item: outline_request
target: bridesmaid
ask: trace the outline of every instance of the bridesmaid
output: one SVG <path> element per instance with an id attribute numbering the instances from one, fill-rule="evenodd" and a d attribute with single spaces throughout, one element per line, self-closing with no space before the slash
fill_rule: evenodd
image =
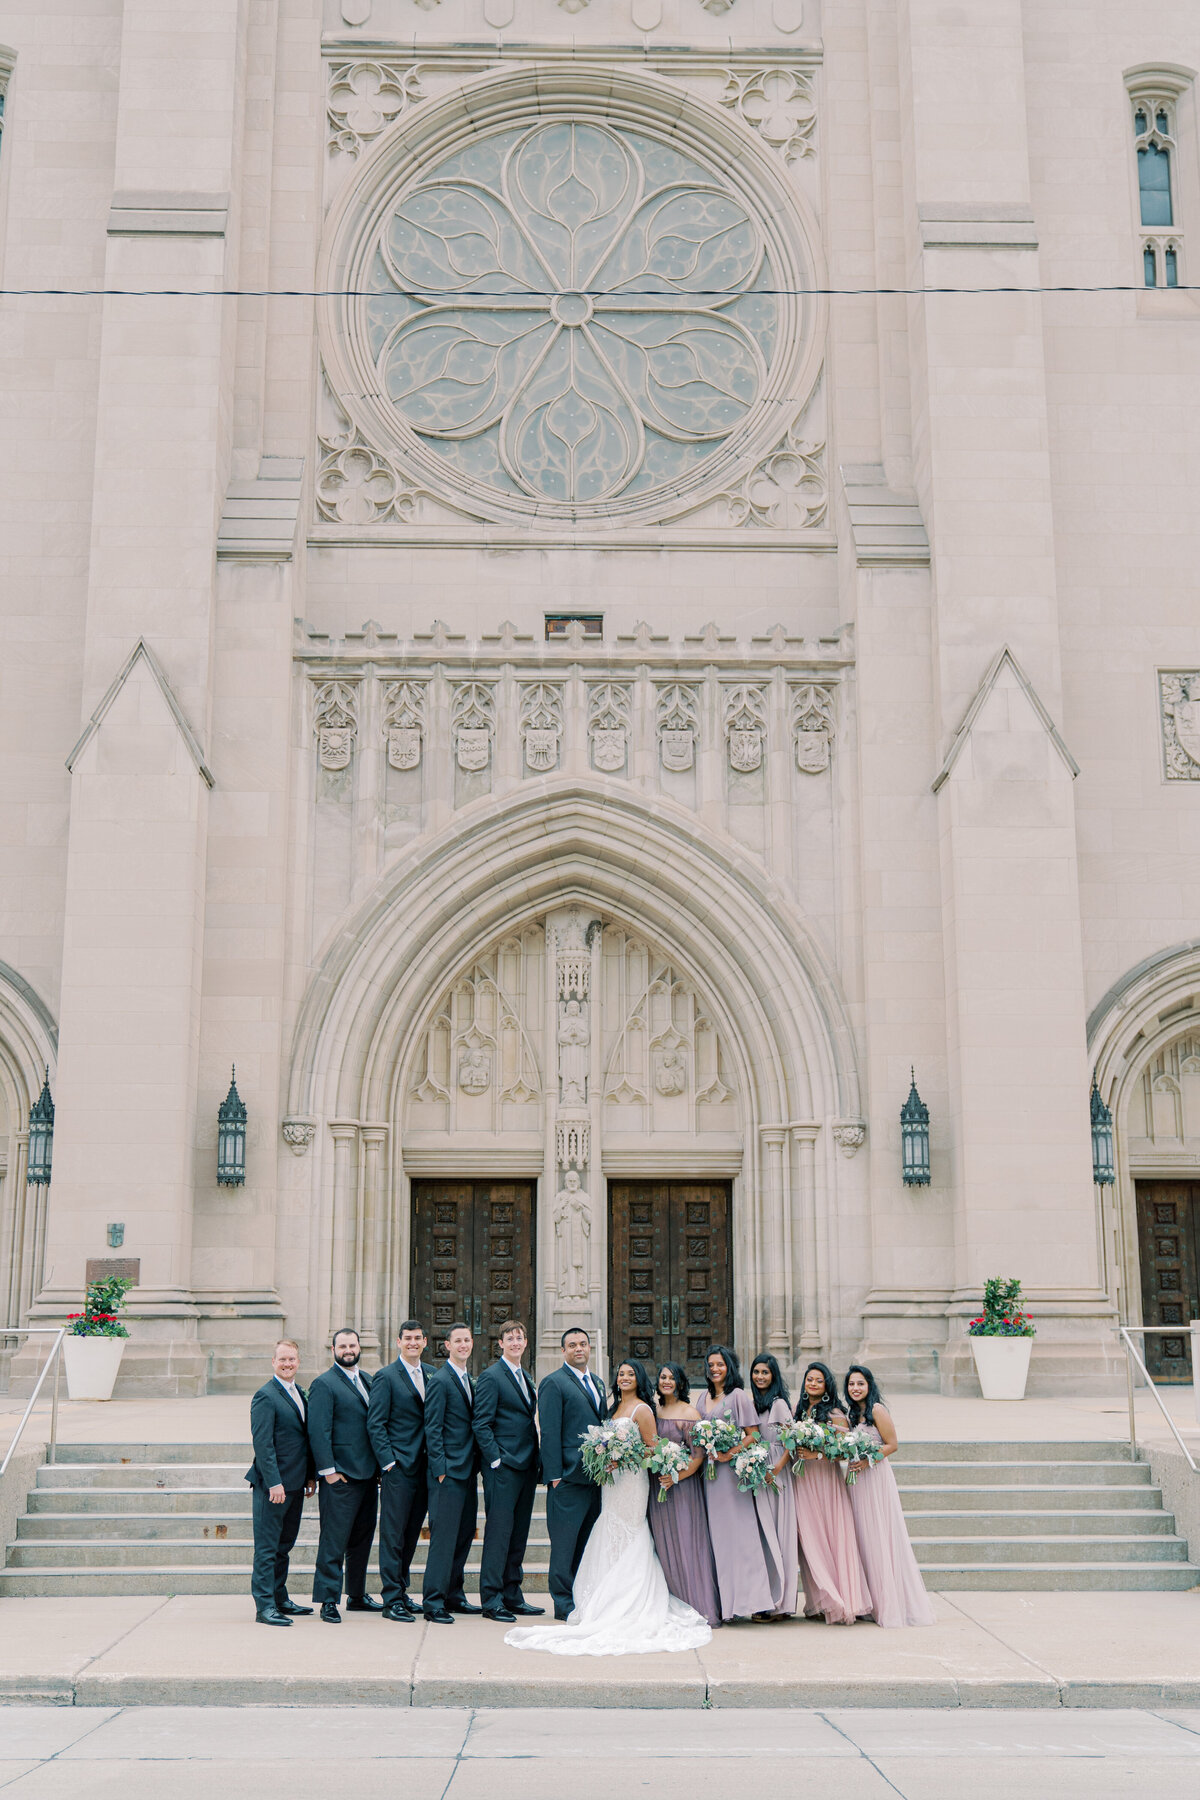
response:
<path id="1" fill-rule="evenodd" d="M 783 1558 L 770 1521 L 759 1512 L 753 1496 L 738 1489 L 730 1461 L 757 1436 L 757 1414 L 745 1390 L 734 1351 L 724 1346 L 711 1346 L 705 1357 L 707 1394 L 696 1397 L 701 1417 L 728 1416 L 744 1430 L 740 1445 L 718 1458 L 715 1479 L 702 1477 L 717 1578 L 721 1617 L 724 1622 L 774 1614 L 783 1602 Z"/>
<path id="2" fill-rule="evenodd" d="M 817 1451 L 800 1452 L 806 1466 L 794 1484 L 806 1616 L 823 1615 L 827 1624 L 853 1624 L 858 1616 L 871 1615 L 871 1597 L 856 1540 L 850 1499 L 843 1473 Z M 824 1363 L 812 1362 L 805 1371 L 802 1394 L 794 1415 L 798 1419 L 813 1419 L 836 1430 L 846 1430 L 848 1422 L 841 1406 L 833 1374 Z"/>
<path id="3" fill-rule="evenodd" d="M 669 1362 L 660 1369 L 657 1380 L 656 1401 L 659 1434 L 684 1448 L 692 1458 L 688 1466 L 678 1477 L 661 1476 L 657 1479 L 667 1498 L 661 1503 L 653 1494 L 649 1508 L 649 1523 L 670 1592 L 693 1607 L 713 1626 L 721 1624 L 715 1568 L 703 1491 L 702 1454 L 692 1451 L 691 1427 L 701 1416 L 690 1402 L 690 1387 L 683 1366 Z"/>
<path id="4" fill-rule="evenodd" d="M 882 1445 L 882 1460 L 872 1465 L 862 1462 L 851 1465 L 857 1476 L 849 1494 L 857 1539 L 868 1582 L 876 1623 L 884 1628 L 935 1624 L 935 1613 L 912 1550 L 894 1474 L 887 1460 L 899 1447 L 895 1428 L 870 1369 L 854 1364 L 847 1373 L 845 1384 L 850 1426 L 863 1426 Z"/>
<path id="5" fill-rule="evenodd" d="M 760 1437 L 771 1449 L 777 1486 L 775 1491 L 768 1490 L 754 1497 L 760 1512 L 767 1512 L 780 1550 L 797 1542 L 797 1527 L 793 1479 L 790 1472 L 788 1453 L 781 1446 L 778 1427 L 789 1422 L 792 1416 L 788 1391 L 776 1358 L 764 1352 L 755 1358 L 750 1371 L 751 1393 L 757 1416 Z M 779 1606 L 771 1616 L 780 1619 L 793 1616 L 796 1612 L 798 1595 L 798 1557 L 784 1556 L 782 1569 L 783 1589 Z"/>

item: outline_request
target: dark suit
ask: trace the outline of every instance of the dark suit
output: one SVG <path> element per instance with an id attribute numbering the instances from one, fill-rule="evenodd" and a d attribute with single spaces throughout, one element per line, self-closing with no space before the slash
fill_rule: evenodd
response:
<path id="1" fill-rule="evenodd" d="M 423 1587 L 423 1610 L 455 1607 L 464 1601 L 464 1568 L 476 1528 L 479 1455 L 472 1427 L 473 1407 L 449 1362 L 435 1372 L 426 1390 L 425 1426 L 428 1461 L 430 1540 Z"/>
<path id="2" fill-rule="evenodd" d="M 608 1409 L 602 1385 L 592 1376 L 592 1399 L 577 1376 L 566 1364 L 543 1379 L 538 1392 L 542 1471 L 547 1487 L 547 1521 L 550 1539 L 549 1586 L 557 1617 L 573 1610 L 573 1581 L 601 1505 L 600 1489 L 583 1470 L 579 1444 L 586 1429 L 606 1417 Z"/>
<path id="3" fill-rule="evenodd" d="M 537 1483 L 540 1474 L 534 1388 L 526 1376 L 527 1400 L 510 1366 L 501 1358 L 485 1369 L 476 1382 L 473 1431 L 481 1454 L 486 1515 L 481 1564 L 480 1593 L 483 1606 L 511 1606 L 522 1603 L 522 1569 Z"/>
<path id="4" fill-rule="evenodd" d="M 346 1479 L 333 1483 L 321 1478 L 319 1489 L 320 1531 L 312 1598 L 319 1603 L 341 1601 L 343 1587 L 351 1600 L 364 1596 L 367 1566 L 376 1523 L 378 1500 L 378 1467 L 367 1430 L 368 1407 L 342 1369 L 335 1363 L 311 1384 L 309 1403 L 309 1436 L 316 1470 L 332 1468 Z M 364 1387 L 370 1392 L 371 1378 L 359 1371 Z"/>
<path id="5" fill-rule="evenodd" d="M 302 1514 L 305 1484 L 314 1478 L 315 1470 L 304 1418 L 280 1382 L 274 1376 L 252 1395 L 250 1413 L 254 1460 L 245 1478 L 252 1488 L 254 1551 L 251 1588 L 257 1611 L 279 1606 L 286 1603 L 289 1557 L 297 1537 Z M 282 1485 L 286 1497 L 282 1504 L 273 1504 L 268 1497 L 269 1488 Z"/>
<path id="6" fill-rule="evenodd" d="M 368 1410 L 368 1431 L 374 1453 L 381 1467 L 379 1557 L 383 1603 L 387 1607 L 407 1598 L 412 1559 L 418 1543 L 428 1504 L 427 1460 L 424 1401 L 399 1358 L 374 1375 Z M 434 1366 L 421 1364 L 426 1387 L 435 1374 Z"/>

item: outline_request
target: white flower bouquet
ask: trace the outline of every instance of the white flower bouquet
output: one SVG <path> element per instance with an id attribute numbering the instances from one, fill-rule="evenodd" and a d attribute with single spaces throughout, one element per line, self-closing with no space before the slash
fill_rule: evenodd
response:
<path id="1" fill-rule="evenodd" d="M 643 1469 L 643 1444 L 639 1428 L 632 1419 L 617 1419 L 589 1426 L 580 1441 L 581 1458 L 586 1474 L 598 1485 L 611 1485 L 620 1473 L 639 1472 Z"/>
<path id="2" fill-rule="evenodd" d="M 717 1471 L 716 1456 L 731 1452 L 739 1446 L 744 1435 L 742 1428 L 725 1415 L 701 1419 L 692 1426 L 693 1448 L 701 1451 L 706 1459 L 706 1474 L 709 1479 L 715 1479 Z"/>
<path id="3" fill-rule="evenodd" d="M 773 1459 L 769 1445 L 757 1439 L 737 1454 L 733 1460 L 733 1468 L 739 1490 L 753 1494 L 777 1488 L 773 1470 Z"/>
<path id="4" fill-rule="evenodd" d="M 660 1476 L 657 1494 L 658 1503 L 664 1503 L 671 1482 L 679 1480 L 691 1461 L 691 1457 L 683 1447 L 667 1437 L 660 1437 L 646 1454 L 645 1467 L 648 1473 Z"/>
<path id="5" fill-rule="evenodd" d="M 792 1465 L 793 1473 L 802 1476 L 805 1470 L 805 1459 L 799 1454 L 803 1450 L 813 1451 L 823 1456 L 829 1455 L 829 1438 L 835 1435 L 817 1421 L 809 1419 L 799 1419 L 780 1425 L 780 1443 L 793 1459 Z"/>
<path id="6" fill-rule="evenodd" d="M 848 1486 L 853 1485 L 857 1478 L 857 1473 L 852 1464 L 862 1460 L 872 1466 L 882 1458 L 882 1447 L 864 1426 L 856 1426 L 840 1436 L 839 1447 L 841 1460 L 845 1461 L 845 1479 Z"/>

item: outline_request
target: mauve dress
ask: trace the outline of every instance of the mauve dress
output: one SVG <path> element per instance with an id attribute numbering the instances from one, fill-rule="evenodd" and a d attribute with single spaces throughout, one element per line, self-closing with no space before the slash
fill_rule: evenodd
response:
<path id="1" fill-rule="evenodd" d="M 842 1470 L 823 1458 L 804 1461 L 804 1472 L 792 1478 L 800 1549 L 800 1572 L 803 1585 L 805 1616 L 823 1615 L 828 1624 L 852 1624 L 858 1616 L 871 1615 L 872 1599 L 858 1547 L 851 1501 Z"/>
<path id="2" fill-rule="evenodd" d="M 705 1469 L 695 1479 L 702 1480 L 716 1572 L 721 1616 L 725 1621 L 778 1610 L 784 1594 L 783 1560 L 770 1518 L 759 1513 L 754 1496 L 738 1489 L 731 1462 L 717 1463 L 715 1478 L 710 1480 Z M 742 1390 L 736 1390 L 714 1403 L 705 1392 L 694 1401 L 702 1417 L 728 1415 L 745 1431 L 759 1424 L 751 1398 Z"/>
<path id="3" fill-rule="evenodd" d="M 657 1495 L 661 1488 L 657 1477 L 651 1477 L 648 1515 L 652 1534 L 669 1591 L 714 1625 L 721 1621 L 714 1562 L 703 1489 L 705 1481 L 703 1465 L 696 1473 L 671 1487 L 660 1505 Z M 658 1434 L 679 1444 L 691 1455 L 691 1421 L 659 1417 Z"/>
<path id="4" fill-rule="evenodd" d="M 934 1624 L 936 1615 L 912 1550 L 895 1477 L 887 1458 L 858 1475 L 849 1493 L 858 1546 L 866 1574 L 877 1625 L 887 1628 Z M 878 1443 L 883 1441 L 875 1426 L 866 1428 Z"/>
<path id="5" fill-rule="evenodd" d="M 777 1479 L 777 1492 L 768 1490 L 755 1496 L 756 1506 L 769 1518 L 782 1559 L 782 1593 L 774 1611 L 793 1616 L 797 1608 L 799 1579 L 798 1556 L 786 1556 L 785 1547 L 797 1544 L 797 1527 L 793 1479 L 790 1463 L 786 1462 Z M 783 1453 L 778 1427 L 792 1420 L 791 1410 L 784 1400 L 776 1397 L 767 1413 L 756 1413 L 760 1435 L 770 1450 L 773 1462 L 777 1462 Z"/>

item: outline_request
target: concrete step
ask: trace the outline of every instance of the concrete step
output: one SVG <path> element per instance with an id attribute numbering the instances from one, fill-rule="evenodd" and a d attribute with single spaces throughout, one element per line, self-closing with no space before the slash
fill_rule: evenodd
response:
<path id="1" fill-rule="evenodd" d="M 1010 1537 L 1069 1535 L 1087 1536 L 1170 1535 L 1174 1530 L 1173 1516 L 1160 1509 L 1145 1508 L 1026 1511 L 955 1511 L 951 1510 L 906 1512 L 906 1521 L 912 1541 L 954 1535 L 962 1538 L 998 1535 Z"/>
<path id="2" fill-rule="evenodd" d="M 1200 1585 L 1200 1569 L 1189 1564 L 1119 1563 L 1097 1563 L 1091 1564 L 1002 1564 L 969 1563 L 929 1572 L 928 1585 L 934 1591 L 1188 1591 Z"/>
<path id="3" fill-rule="evenodd" d="M 114 1444 L 100 1443 L 58 1444 L 55 1466 L 106 1464 L 214 1464 L 239 1463 L 243 1473 L 253 1459 L 252 1443 L 248 1440 L 208 1443 L 186 1443 Z"/>
<path id="4" fill-rule="evenodd" d="M 179 1565 L 145 1569 L 100 1565 L 80 1570 L 42 1567 L 0 1570 L 0 1597 L 71 1597 L 137 1595 L 207 1594 L 248 1595 L 252 1564 L 247 1556 L 242 1564 L 210 1569 Z M 289 1576 L 289 1592 L 301 1602 L 312 1592 L 314 1565 L 292 1558 Z M 525 1564 L 523 1590 L 527 1596 L 545 1594 L 548 1590 L 548 1567 Z M 463 1584 L 468 1595 L 478 1598 L 478 1571 L 468 1568 Z M 380 1585 L 377 1567 L 373 1560 L 368 1572 L 368 1591 L 378 1597 Z"/>
<path id="5" fill-rule="evenodd" d="M 39 1512 L 20 1516 L 17 1521 L 17 1541 L 176 1541 L 253 1543 L 253 1522 L 249 1512 L 229 1515 L 208 1512 L 144 1513 L 55 1513 Z M 310 1503 L 303 1515 L 298 1543 L 317 1543 L 319 1522 L 315 1503 Z M 548 1532 L 534 1521 L 528 1540 L 530 1547 L 549 1546 Z M 482 1540 L 483 1522 L 481 1517 L 477 1536 Z"/>
<path id="6" fill-rule="evenodd" d="M 1150 1484 L 1150 1465 L 1116 1461 L 1056 1460 L 973 1463 L 906 1459 L 895 1464 L 895 1476 L 901 1489 L 918 1486 L 1035 1486 L 1045 1482 L 1053 1485 L 1096 1486 L 1100 1485 L 1143 1486 Z"/>
<path id="7" fill-rule="evenodd" d="M 161 1462 L 146 1464 L 90 1464 L 42 1466 L 37 1473 L 37 1488 L 119 1488 L 127 1491 L 138 1489 L 175 1489 L 191 1487 L 224 1487 L 231 1491 L 246 1493 L 250 1490 L 244 1478 L 249 1462 L 211 1464 L 167 1463 Z"/>
<path id="8" fill-rule="evenodd" d="M 95 1513 L 106 1515 L 125 1513 L 147 1516 L 184 1512 L 192 1514 L 216 1512 L 225 1516 L 250 1518 L 252 1513 L 251 1490 L 244 1483 L 241 1491 L 215 1488 L 148 1489 L 32 1488 L 27 1498 L 29 1513 L 35 1516 L 45 1513 L 89 1515 Z"/>
<path id="9" fill-rule="evenodd" d="M 1141 1562 L 1179 1563 L 1187 1561 L 1187 1542 L 1175 1536 L 1150 1535 L 1142 1537 L 997 1537 L 982 1541 L 971 1538 L 952 1537 L 914 1540 L 914 1550 L 920 1567 L 933 1571 L 943 1567 L 956 1567 L 968 1560 L 985 1564 L 1094 1563 L 1107 1559 L 1126 1564 Z"/>
<path id="10" fill-rule="evenodd" d="M 901 1486 L 902 1502 L 906 1516 L 917 1516 L 926 1511 L 956 1510 L 965 1513 L 993 1511 L 1017 1514 L 1029 1509 L 1069 1512 L 1096 1508 L 1140 1510 L 1161 1503 L 1154 1498 L 1157 1491 L 1145 1484 L 1110 1486 L 1081 1486 L 1041 1483 L 1027 1486 Z"/>
<path id="11" fill-rule="evenodd" d="M 893 1464 L 898 1467 L 902 1461 L 966 1461 L 981 1465 L 1010 1462 L 1057 1462 L 1062 1460 L 1131 1463 L 1128 1444 L 1120 1440 L 1017 1440 L 992 1442 L 907 1440 Z"/>

